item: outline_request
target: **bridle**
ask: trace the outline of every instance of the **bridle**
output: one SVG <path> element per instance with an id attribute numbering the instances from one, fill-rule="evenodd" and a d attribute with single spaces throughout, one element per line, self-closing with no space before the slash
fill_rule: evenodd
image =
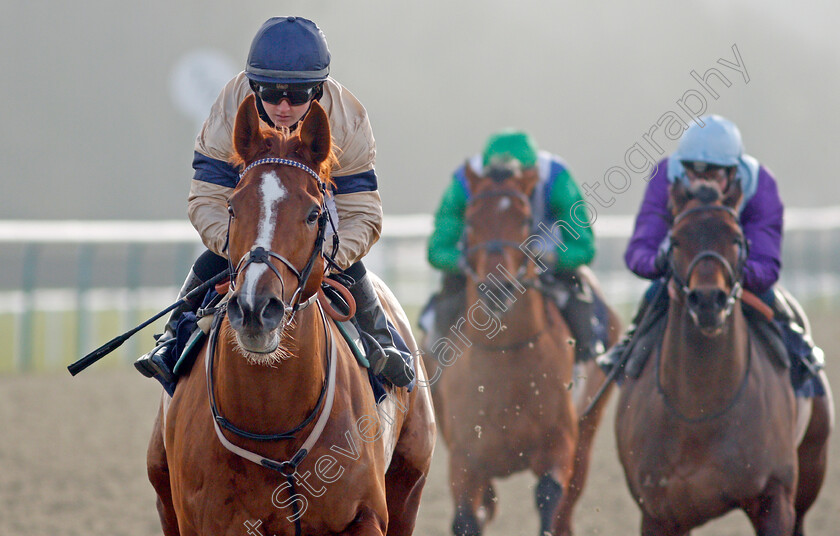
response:
<path id="1" fill-rule="evenodd" d="M 709 250 L 703 250 L 694 257 L 689 264 L 686 276 L 682 278 L 677 273 L 674 265 L 673 246 L 669 248 L 668 255 L 672 279 L 684 298 L 692 291 L 688 286 L 692 275 L 699 262 L 709 258 L 718 261 L 724 268 L 728 277 L 728 282 L 731 287 L 726 299 L 726 305 L 724 309 L 724 318 L 728 318 L 737 300 L 741 298 L 742 290 L 741 280 L 748 253 L 748 243 L 741 233 L 738 239 L 738 259 L 735 268 L 722 255 L 715 251 Z M 724 211 L 733 217 L 740 230 L 738 213 L 730 207 L 719 205 L 704 205 L 689 209 L 676 216 L 672 225 L 671 235 L 680 222 L 684 220 L 689 215 L 712 210 Z"/>
<path id="2" fill-rule="evenodd" d="M 473 254 L 479 251 L 486 251 L 490 253 L 504 253 L 505 249 L 514 249 L 520 251 L 521 243 L 513 241 L 492 239 L 463 249 L 460 264 L 460 268 L 467 277 L 479 286 L 488 284 L 477 273 L 468 260 Z M 530 206 L 530 199 L 520 191 L 512 189 L 501 189 L 478 193 L 471 198 L 470 203 L 489 198 L 510 196 L 522 201 L 526 206 Z M 527 266 L 530 258 L 524 254 L 524 259 L 515 276 L 515 280 L 524 286 L 533 286 L 533 282 L 527 279 Z M 525 222 L 530 230 L 532 222 L 532 215 Z M 467 218 L 466 225 L 468 229 L 473 225 Z"/>
<path id="3" fill-rule="evenodd" d="M 235 290 L 235 282 L 237 275 L 252 264 L 266 264 L 271 271 L 277 276 L 281 284 L 281 293 L 285 290 L 282 276 L 278 268 L 271 260 L 275 259 L 280 261 L 297 279 L 297 286 L 289 303 L 281 299 L 284 315 L 289 315 L 289 322 L 291 322 L 296 312 L 312 303 L 312 298 L 302 302 L 302 293 L 307 284 L 315 262 L 319 256 L 324 256 L 328 262 L 334 264 L 332 260 L 338 248 L 339 242 L 335 226 L 326 203 L 327 185 L 316 172 L 304 164 L 290 159 L 273 157 L 260 159 L 253 162 L 244 169 L 240 175 L 240 181 L 247 172 L 257 166 L 267 164 L 277 164 L 289 166 L 305 171 L 316 180 L 322 197 L 318 219 L 318 229 L 313 249 L 303 269 L 299 271 L 287 258 L 277 253 L 258 246 L 253 247 L 249 252 L 242 256 L 234 268 L 228 258 L 230 270 L 230 284 L 231 290 Z M 324 255 L 322 251 L 324 242 L 327 222 L 331 226 L 333 233 L 333 240 L 332 251 L 330 255 Z M 228 238 L 226 242 L 229 242 L 230 223 L 233 217 L 231 213 L 228 228 Z"/>
<path id="4" fill-rule="evenodd" d="M 217 406 L 214 392 L 213 371 L 213 361 L 219 330 L 224 314 L 224 309 L 214 318 L 209 345 L 205 358 L 206 382 L 215 432 L 222 445 L 231 452 L 258 465 L 277 471 L 286 478 L 290 499 L 295 497 L 296 470 L 320 437 L 332 412 L 336 383 L 336 346 L 324 312 L 319 303 L 318 309 L 328 344 L 325 360 L 326 376 L 315 407 L 297 426 L 284 432 L 272 434 L 260 434 L 243 430 L 224 418 Z M 254 247 L 238 261 L 235 270 L 231 267 L 230 285 L 233 292 L 237 274 L 252 264 L 264 263 L 280 280 L 282 293 L 284 289 L 282 276 L 279 270 L 271 261 L 276 258 L 296 277 L 298 283 L 290 303 L 283 301 L 284 315 L 290 314 L 289 323 L 297 311 L 308 306 L 316 301 L 317 293 L 302 303 L 302 292 L 308 281 L 316 259 L 323 255 L 330 264 L 338 247 L 338 235 L 326 204 L 326 185 L 315 171 L 300 162 L 283 158 L 263 158 L 248 165 L 240 175 L 240 179 L 255 166 L 266 164 L 278 164 L 290 166 L 303 170 L 316 179 L 322 198 L 318 220 L 318 230 L 313 249 L 304 268 L 300 271 L 284 256 L 261 247 Z M 320 411 L 320 416 L 306 439 L 289 460 L 277 461 L 238 446 L 229 441 L 222 432 L 223 428 L 242 438 L 261 441 L 291 440 L 315 419 Z M 333 247 L 331 255 L 324 255 L 322 251 L 327 221 L 333 229 Z M 292 503 L 296 536 L 300 536 L 302 532 L 300 519 L 302 515 L 296 501 Z M 230 225 L 229 220 L 228 231 L 228 242 Z"/>

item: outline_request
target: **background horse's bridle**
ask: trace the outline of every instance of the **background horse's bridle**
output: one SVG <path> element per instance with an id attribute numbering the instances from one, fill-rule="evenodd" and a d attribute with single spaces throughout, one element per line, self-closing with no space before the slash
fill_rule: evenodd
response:
<path id="1" fill-rule="evenodd" d="M 478 285 L 486 284 L 473 268 L 469 261 L 470 256 L 477 251 L 487 251 L 491 253 L 503 253 L 506 248 L 515 249 L 521 251 L 521 243 L 507 240 L 490 240 L 462 249 L 460 268 L 468 278 Z M 470 201 L 471 204 L 478 200 L 496 197 L 511 196 L 523 202 L 526 206 L 530 207 L 530 199 L 520 191 L 512 189 L 501 189 L 490 191 L 482 192 L 472 197 Z M 516 281 L 526 286 L 525 282 L 530 283 L 526 279 L 526 274 L 529 257 L 524 254 L 524 259 L 515 276 Z M 525 221 L 531 229 L 533 216 L 529 216 Z M 467 219 L 467 227 L 474 225 Z"/>
<path id="2" fill-rule="evenodd" d="M 669 246 L 668 254 L 671 276 L 683 296 L 687 296 L 691 291 L 689 284 L 693 272 L 701 260 L 709 258 L 716 260 L 725 268 L 728 278 L 728 282 L 731 288 L 728 294 L 723 316 L 728 317 L 731 313 L 735 303 L 740 298 L 742 291 L 741 281 L 748 254 L 748 243 L 741 232 L 738 241 L 738 258 L 735 268 L 722 255 L 715 251 L 709 250 L 700 251 L 691 261 L 684 279 L 676 272 L 673 255 L 673 245 Z M 704 205 L 689 209 L 676 216 L 672 225 L 671 235 L 678 224 L 688 216 L 692 214 L 713 210 L 719 210 L 724 211 L 733 217 L 740 232 L 739 214 L 732 208 L 721 205 Z"/>

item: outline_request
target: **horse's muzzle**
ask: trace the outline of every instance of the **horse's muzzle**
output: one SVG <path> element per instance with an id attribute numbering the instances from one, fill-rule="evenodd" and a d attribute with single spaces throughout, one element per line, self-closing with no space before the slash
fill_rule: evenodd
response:
<path id="1" fill-rule="evenodd" d="M 725 323 L 731 309 L 729 305 L 729 294 L 718 288 L 695 288 L 687 293 L 687 306 L 690 314 L 696 325 L 704 334 L 713 335 L 719 333 Z"/>
<path id="2" fill-rule="evenodd" d="M 284 328 L 288 318 L 286 306 L 281 300 L 272 295 L 258 295 L 252 300 L 241 300 L 239 294 L 235 292 L 227 304 L 227 311 L 231 327 L 236 331 L 240 343 L 247 351 L 255 353 L 270 353 L 276 350 L 280 340 L 279 333 Z"/>

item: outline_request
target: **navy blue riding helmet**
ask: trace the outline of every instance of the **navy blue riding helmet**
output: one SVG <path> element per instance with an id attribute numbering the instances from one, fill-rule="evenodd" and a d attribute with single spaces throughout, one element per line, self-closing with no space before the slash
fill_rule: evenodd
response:
<path id="1" fill-rule="evenodd" d="M 252 42 L 247 61 L 245 72 L 257 97 L 257 107 L 261 116 L 268 124 L 272 124 L 265 113 L 262 103 L 277 104 L 283 99 L 288 99 L 291 105 L 300 105 L 322 96 L 322 84 L 329 75 L 330 54 L 325 36 L 315 23 L 305 18 L 293 17 L 274 17 L 265 22 L 257 32 Z"/>
<path id="2" fill-rule="evenodd" d="M 248 78 L 253 82 L 273 84 L 312 84 L 325 81 L 329 73 L 330 54 L 325 36 L 315 23 L 307 19 L 299 17 L 274 17 L 265 22 L 257 32 L 252 42 L 245 71 Z"/>

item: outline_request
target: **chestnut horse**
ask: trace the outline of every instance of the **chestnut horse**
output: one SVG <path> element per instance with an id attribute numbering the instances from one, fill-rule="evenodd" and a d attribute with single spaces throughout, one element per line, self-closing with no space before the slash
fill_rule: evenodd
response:
<path id="1" fill-rule="evenodd" d="M 540 519 L 540 534 L 571 534 L 572 509 L 584 486 L 594 434 L 609 396 L 604 396 L 584 420 L 578 417 L 606 377 L 593 361 L 575 366 L 569 330 L 556 305 L 542 294 L 537 267 L 520 249 L 531 233 L 532 212 L 530 198 L 538 180 L 537 169 L 524 170 L 504 180 L 478 176 L 466 165 L 471 197 L 465 213 L 465 271 L 467 275 L 467 309 L 446 337 L 424 343 L 428 369 L 433 371 L 433 394 L 438 422 L 449 451 L 449 475 L 455 510 L 452 531 L 457 535 L 479 534 L 495 512 L 496 497 L 491 480 L 529 469 L 538 477 L 536 501 Z M 617 315 L 610 310 L 611 345 L 619 332 Z M 596 291 L 594 276 L 584 269 Z"/>
<path id="2" fill-rule="evenodd" d="M 833 420 L 830 389 L 825 374 L 821 374 L 827 395 L 800 400 L 809 407 L 797 406 L 788 370 L 770 359 L 766 347 L 750 336 L 741 305 L 740 281 L 747 252 L 737 210 L 742 196 L 738 184 L 722 195 L 715 186 L 703 185 L 687 188 L 678 182 L 671 188 L 670 199 L 674 221 L 670 232 L 672 277 L 668 285 L 669 307 L 662 349 L 654 351 L 638 379 L 627 378 L 621 390 L 615 428 L 620 459 L 631 492 L 642 512 L 641 535 L 687 535 L 691 529 L 737 508 L 744 510 L 758 535 L 802 535 L 804 515 L 816 498 L 825 474 L 828 438 Z"/>
<path id="3" fill-rule="evenodd" d="M 205 361 L 181 378 L 171 401 L 164 397 L 148 451 L 148 474 L 158 494 L 158 508 L 165 535 L 184 536 L 330 534 L 355 535 L 411 535 L 436 436 L 429 389 L 395 389 L 377 407 L 365 369 L 361 368 L 316 298 L 324 276 L 323 233 L 329 217 L 324 198 L 332 155 L 328 117 L 315 101 L 296 135 L 287 137 L 276 131 L 261 130 L 253 96 L 240 105 L 233 134 L 235 150 L 245 170 L 229 202 L 229 253 L 235 272 L 226 315 L 217 312 L 209 345 L 200 352 Z M 405 314 L 381 282 L 376 281 L 385 307 L 411 350 L 417 351 Z M 415 364 L 419 379 L 426 377 L 420 361 Z"/>

